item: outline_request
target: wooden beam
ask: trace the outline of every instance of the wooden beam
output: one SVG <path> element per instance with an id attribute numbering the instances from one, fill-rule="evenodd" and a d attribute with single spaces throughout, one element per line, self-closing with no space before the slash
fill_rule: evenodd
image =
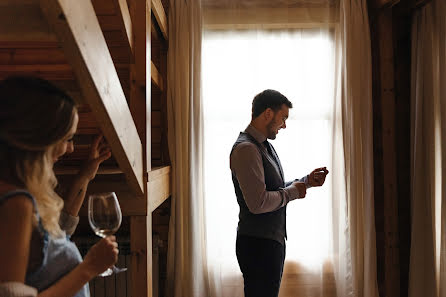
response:
<path id="1" fill-rule="evenodd" d="M 151 62 L 151 79 L 152 83 L 154 83 L 162 92 L 163 90 L 163 81 L 162 77 L 153 62 Z"/>
<path id="2" fill-rule="evenodd" d="M 171 164 L 170 156 L 169 152 L 167 130 L 168 132 L 167 109 L 167 92 L 165 91 L 161 93 L 160 99 L 161 103 L 160 110 L 160 128 L 166 133 L 162 133 L 160 150 L 161 156 L 161 160 L 162 164 Z M 164 83 L 167 82 L 167 56 L 168 52 L 167 45 L 162 47 L 160 54 L 160 68 Z"/>
<path id="3" fill-rule="evenodd" d="M 155 169 L 149 172 L 148 193 L 149 206 L 149 210 L 152 212 L 168 198 L 171 194 L 171 166 L 164 166 Z"/>
<path id="4" fill-rule="evenodd" d="M 157 208 L 168 198 L 170 197 L 171 193 L 171 185 L 170 181 L 171 177 L 170 174 L 166 174 L 159 178 L 148 183 L 149 191 L 148 195 L 149 203 L 149 211 L 153 212 Z"/>
<path id="5" fill-rule="evenodd" d="M 158 24 L 165 39 L 166 40 L 168 40 L 168 26 L 166 14 L 163 6 L 161 0 L 151 0 L 152 6 L 152 11 Z"/>
<path id="6" fill-rule="evenodd" d="M 128 6 L 126 0 L 113 0 L 113 1 L 115 5 L 118 17 L 120 21 L 120 27 L 123 34 L 127 37 L 127 41 L 129 42 L 129 46 L 132 51 L 133 47 L 133 37 L 132 39 L 133 34 L 132 29 L 133 31 L 132 23 Z"/>
<path id="7" fill-rule="evenodd" d="M 132 216 L 130 223 L 130 240 L 132 263 L 132 269 L 131 273 L 132 277 L 132 296 L 139 297 L 145 296 L 150 297 L 152 296 L 153 287 L 152 280 L 152 230 L 151 213 L 148 213 L 147 216 Z"/>
<path id="8" fill-rule="evenodd" d="M 169 174 L 170 174 L 171 170 L 171 166 L 160 166 L 162 167 L 157 167 L 152 169 L 148 174 L 148 180 L 149 182 L 158 179 L 164 175 Z"/>
<path id="9" fill-rule="evenodd" d="M 129 6 L 133 27 L 133 37 L 135 61 L 132 65 L 134 73 L 134 79 L 139 86 L 143 86 L 150 85 L 150 63 L 151 51 L 150 28 L 151 24 L 150 9 L 150 1 L 148 0 L 143 1 L 129 0 Z M 150 97 L 148 92 L 147 97 Z"/>
<path id="10" fill-rule="evenodd" d="M 151 24 L 150 7 L 150 1 L 146 0 L 145 1 L 129 0 L 130 12 L 133 21 L 134 31 L 134 63 L 130 65 L 130 71 L 131 79 L 129 105 L 141 139 L 143 147 L 145 166 L 144 170 L 147 172 L 151 170 L 151 93 L 150 74 L 151 76 L 150 59 L 151 54 L 150 47 L 150 28 Z"/>
<path id="11" fill-rule="evenodd" d="M 133 41 L 134 63 L 130 65 L 130 75 L 131 79 L 129 105 L 142 143 L 143 151 L 143 161 L 144 165 L 143 169 L 145 173 L 151 170 L 151 147 L 150 143 L 151 135 L 151 107 L 150 94 L 151 90 L 150 77 L 150 26 L 151 22 L 150 7 L 150 1 L 146 0 L 129 0 L 129 7 L 133 28 Z M 135 216 L 131 217 L 131 240 L 132 262 L 132 296 L 153 296 L 152 275 L 152 230 L 151 211 L 149 211 L 148 190 L 148 184 L 146 184 L 145 199 L 145 208 L 146 214 L 143 216 Z M 147 182 L 148 175 L 144 175 Z"/>
<path id="12" fill-rule="evenodd" d="M 86 0 L 79 1 L 61 0 L 40 0 L 42 10 L 52 28 L 54 28 L 63 47 L 67 58 L 73 68 L 82 91 L 96 117 L 103 132 L 121 168 L 124 172 L 132 188 L 137 196 L 143 197 L 145 188 L 143 174 L 142 146 L 123 91 L 91 2 Z"/>
<path id="13" fill-rule="evenodd" d="M 127 54 L 132 57 L 133 53 L 132 22 L 126 0 L 95 0 L 91 2 L 93 5 L 102 30 L 105 36 L 109 35 L 111 31 L 112 32 L 120 31 L 122 46 L 126 46 Z M 113 2 L 112 4 L 114 8 L 111 12 L 110 9 L 104 9 L 111 4 L 107 2 Z M 109 39 L 108 41 L 106 37 L 106 39 L 109 44 Z M 129 60 L 133 60 L 132 58 Z"/>

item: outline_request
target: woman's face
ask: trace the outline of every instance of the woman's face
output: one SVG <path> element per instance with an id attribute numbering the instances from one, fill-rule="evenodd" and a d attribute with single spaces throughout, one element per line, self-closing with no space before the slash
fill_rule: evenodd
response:
<path id="1" fill-rule="evenodd" d="M 73 123 L 73 124 L 70 130 L 66 136 L 56 144 L 53 153 L 53 163 L 57 162 L 60 157 L 67 153 L 72 153 L 74 150 L 73 137 L 77 129 L 77 127 L 79 119 L 77 112 L 75 112 Z"/>

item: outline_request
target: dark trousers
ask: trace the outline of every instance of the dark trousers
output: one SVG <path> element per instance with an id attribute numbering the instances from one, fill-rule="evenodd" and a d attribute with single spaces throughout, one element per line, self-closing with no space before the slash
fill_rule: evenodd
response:
<path id="1" fill-rule="evenodd" d="M 239 235 L 236 242 L 236 252 L 237 258 L 244 280 L 244 287 L 245 297 L 277 297 L 279 292 L 283 269 L 285 256 L 285 246 L 274 240 L 253 237 L 249 236 Z"/>

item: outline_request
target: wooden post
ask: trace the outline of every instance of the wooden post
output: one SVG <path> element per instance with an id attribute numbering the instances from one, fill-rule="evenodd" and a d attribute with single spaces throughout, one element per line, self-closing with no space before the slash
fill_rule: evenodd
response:
<path id="1" fill-rule="evenodd" d="M 141 216 L 131 216 L 131 230 L 130 235 L 132 255 L 132 297 L 149 297 L 153 295 L 152 272 L 152 219 L 149 200 L 150 198 L 148 188 L 148 173 L 151 169 L 151 75 L 150 28 L 151 23 L 150 4 L 150 0 L 129 0 L 129 10 L 133 27 L 132 34 L 134 63 L 130 65 L 130 91 L 129 106 L 143 145 L 144 175 L 145 184 L 146 214 Z"/>
<path id="2" fill-rule="evenodd" d="M 144 157 L 146 164 L 145 172 L 151 171 L 151 63 L 150 40 L 150 28 L 151 24 L 150 1 L 146 0 L 143 1 L 131 0 L 129 2 L 134 34 L 133 39 L 134 62 L 130 68 L 130 96 L 129 105 L 139 134 L 144 147 Z"/>
<path id="3" fill-rule="evenodd" d="M 392 10 L 389 9 L 381 11 L 377 17 L 377 24 L 379 48 L 379 94 L 381 106 L 382 120 L 383 171 L 384 197 L 384 253 L 384 297 L 400 297 L 399 255 L 398 216 L 398 205 L 396 163 L 395 124 L 395 86 L 393 46 Z"/>
<path id="4" fill-rule="evenodd" d="M 132 262 L 131 272 L 132 286 L 131 290 L 132 292 L 132 297 L 151 297 L 153 285 L 152 284 L 152 230 L 151 213 L 150 210 L 146 216 L 132 216 L 130 230 L 131 237 L 130 241 Z"/>

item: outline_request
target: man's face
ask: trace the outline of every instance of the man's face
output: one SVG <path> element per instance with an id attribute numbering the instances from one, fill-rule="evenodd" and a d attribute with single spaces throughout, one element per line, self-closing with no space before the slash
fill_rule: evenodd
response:
<path id="1" fill-rule="evenodd" d="M 289 109 L 284 103 L 281 108 L 281 109 L 274 113 L 273 111 L 273 116 L 270 121 L 267 125 L 267 138 L 272 140 L 275 139 L 280 129 L 285 129 L 286 127 L 286 121 L 288 117 L 289 113 Z"/>

